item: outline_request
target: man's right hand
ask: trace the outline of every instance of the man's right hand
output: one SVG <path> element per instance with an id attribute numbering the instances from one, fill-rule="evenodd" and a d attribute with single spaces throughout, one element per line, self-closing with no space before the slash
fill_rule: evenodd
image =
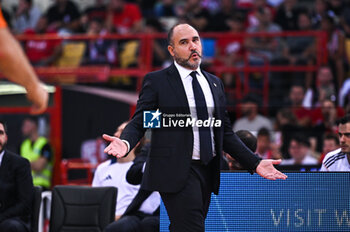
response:
<path id="1" fill-rule="evenodd" d="M 106 134 L 103 134 L 102 138 L 111 143 L 104 149 L 104 152 L 110 155 L 116 156 L 117 158 L 121 158 L 125 156 L 127 154 L 128 150 L 128 148 L 125 142 L 114 136 L 110 136 Z"/>

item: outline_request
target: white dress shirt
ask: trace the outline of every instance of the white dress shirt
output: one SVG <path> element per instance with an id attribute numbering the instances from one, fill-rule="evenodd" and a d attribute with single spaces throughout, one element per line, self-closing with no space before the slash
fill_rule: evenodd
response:
<path id="1" fill-rule="evenodd" d="M 3 150 L 0 154 L 0 167 L 2 162 L 2 161 L 5 151 Z"/>
<path id="2" fill-rule="evenodd" d="M 190 109 L 191 117 L 197 119 L 196 105 L 192 85 L 192 78 L 190 75 L 190 73 L 195 70 L 191 70 L 185 68 L 174 62 L 175 65 L 180 75 L 186 94 L 186 95 Z M 215 106 L 213 96 L 209 84 L 207 80 L 202 73 L 199 67 L 195 71 L 197 72 L 197 79 L 202 89 L 205 99 L 208 111 L 209 118 L 213 117 Z M 200 153 L 199 130 L 195 125 L 193 128 L 194 141 L 192 159 L 196 160 L 200 160 Z M 214 135 L 212 126 L 210 129 L 211 133 L 212 143 L 212 147 L 213 155 L 215 155 L 214 142 Z"/>

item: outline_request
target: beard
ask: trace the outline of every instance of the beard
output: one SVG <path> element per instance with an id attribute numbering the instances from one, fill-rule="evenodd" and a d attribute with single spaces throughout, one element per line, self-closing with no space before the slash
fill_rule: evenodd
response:
<path id="1" fill-rule="evenodd" d="M 198 68 L 201 62 L 201 58 L 202 56 L 196 51 L 192 51 L 188 59 L 185 59 L 178 56 L 176 52 L 174 52 L 174 58 L 177 63 L 182 66 L 189 69 L 194 70 Z M 198 61 L 199 62 L 195 62 L 191 63 L 190 61 L 191 57 L 193 54 L 197 54 L 199 58 Z"/>

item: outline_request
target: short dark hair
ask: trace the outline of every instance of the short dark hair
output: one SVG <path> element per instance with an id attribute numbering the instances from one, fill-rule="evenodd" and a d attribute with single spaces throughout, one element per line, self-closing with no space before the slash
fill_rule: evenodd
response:
<path id="1" fill-rule="evenodd" d="M 7 133 L 7 126 L 6 122 L 0 119 L 0 124 L 2 124 L 4 128 L 6 135 Z"/>
<path id="2" fill-rule="evenodd" d="M 176 27 L 181 24 L 178 23 L 174 25 L 170 28 L 170 29 L 167 36 L 167 40 L 169 45 L 172 45 L 172 40 L 173 34 L 175 27 Z"/>
<path id="3" fill-rule="evenodd" d="M 292 89 L 296 87 L 301 88 L 302 88 L 302 89 L 305 94 L 305 86 L 301 84 L 293 84 L 290 88 L 289 92 L 291 92 Z"/>
<path id="4" fill-rule="evenodd" d="M 335 141 L 336 145 L 339 145 L 340 144 L 338 135 L 337 135 L 333 133 L 329 133 L 325 135 L 323 139 L 324 140 L 331 140 Z"/>
<path id="5" fill-rule="evenodd" d="M 270 138 L 270 133 L 268 129 L 264 127 L 262 128 L 258 131 L 257 137 L 262 136 L 268 136 L 266 137 Z"/>
<path id="6" fill-rule="evenodd" d="M 257 140 L 255 136 L 250 132 L 247 130 L 240 130 L 234 133 L 236 133 L 236 134 L 240 139 L 251 151 L 255 152 L 257 147 Z"/>
<path id="7" fill-rule="evenodd" d="M 337 119 L 337 124 L 339 127 L 339 124 L 343 124 L 350 123 L 350 114 L 348 114 L 338 120 Z"/>
<path id="8" fill-rule="evenodd" d="M 305 145 L 303 146 L 310 147 L 311 145 L 309 139 L 305 135 L 298 133 L 296 133 L 292 135 L 289 145 L 289 147 L 292 140 L 293 142 L 293 140 L 300 144 Z"/>
<path id="9" fill-rule="evenodd" d="M 196 29 L 193 25 L 186 23 L 176 23 L 175 25 L 171 27 L 169 31 L 167 36 L 167 40 L 169 45 L 173 45 L 172 42 L 174 30 L 177 26 L 182 25 L 188 25 L 194 28 L 195 29 Z"/>
<path id="10" fill-rule="evenodd" d="M 38 126 L 38 117 L 36 116 L 29 116 L 27 117 L 23 120 L 28 120 L 34 123 L 35 123 L 36 126 Z"/>
<path id="11" fill-rule="evenodd" d="M 244 103 L 253 103 L 259 106 L 260 104 L 261 106 L 261 103 L 258 96 L 255 94 L 249 94 L 245 96 L 244 96 L 241 102 Z"/>

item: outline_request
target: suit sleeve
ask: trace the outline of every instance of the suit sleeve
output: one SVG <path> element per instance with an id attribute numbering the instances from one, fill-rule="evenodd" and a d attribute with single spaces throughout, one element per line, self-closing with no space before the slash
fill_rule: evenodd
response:
<path id="1" fill-rule="evenodd" d="M 156 90 L 154 88 L 154 82 L 152 79 L 152 74 L 147 74 L 144 79 L 142 89 L 140 93 L 136 108 L 135 114 L 133 115 L 132 119 L 128 124 L 121 135 L 121 139 L 128 141 L 130 146 L 130 150 L 132 150 L 143 136 L 146 130 L 143 126 L 143 112 L 146 110 L 156 110 L 158 105 L 158 98 Z"/>
<path id="2" fill-rule="evenodd" d="M 248 148 L 246 146 L 233 131 L 232 126 L 227 112 L 225 109 L 224 123 L 223 121 L 224 127 L 223 146 L 223 150 L 236 160 L 246 169 L 252 174 L 254 173 L 256 168 L 262 159 L 255 154 Z M 220 81 L 223 92 L 224 90 L 223 85 Z M 226 106 L 226 102 L 225 101 L 224 106 Z"/>
<path id="3" fill-rule="evenodd" d="M 126 176 L 126 180 L 131 184 L 133 185 L 137 185 L 141 184 L 142 179 L 143 175 L 143 167 L 146 161 L 147 157 L 148 149 L 149 147 L 147 146 L 145 147 L 143 147 L 140 154 L 136 157 L 133 164 L 128 171 Z"/>
<path id="4" fill-rule="evenodd" d="M 32 178 L 30 165 L 28 160 L 24 159 L 20 159 L 21 161 L 16 166 L 15 171 L 16 169 L 15 179 L 17 191 L 16 193 L 17 204 L 5 210 L 0 216 L 0 222 L 8 218 L 25 215 L 29 215 L 31 212 L 33 196 L 34 191 Z"/>

